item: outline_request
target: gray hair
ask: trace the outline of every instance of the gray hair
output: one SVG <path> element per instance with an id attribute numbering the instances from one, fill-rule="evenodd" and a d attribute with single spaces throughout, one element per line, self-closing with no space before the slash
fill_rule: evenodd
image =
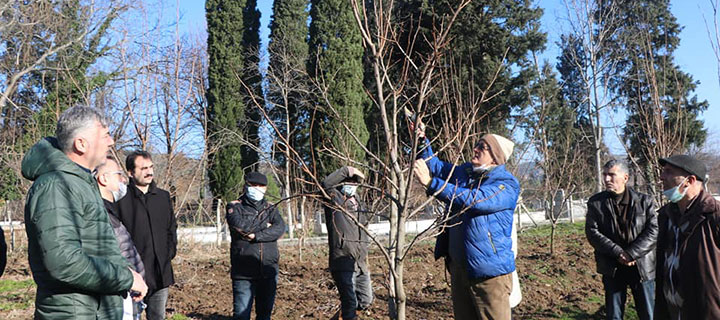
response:
<path id="1" fill-rule="evenodd" d="M 77 105 L 66 110 L 59 117 L 55 133 L 60 148 L 63 152 L 68 153 L 72 151 L 74 139 L 77 137 L 80 132 L 93 126 L 97 120 L 103 127 L 107 127 L 108 120 L 98 109 L 81 105 Z"/>
<path id="2" fill-rule="evenodd" d="M 613 167 L 617 167 L 620 171 L 626 174 L 629 174 L 629 169 L 627 165 L 624 161 L 614 159 L 607 162 L 603 165 L 603 170 L 609 170 L 613 168 Z"/>

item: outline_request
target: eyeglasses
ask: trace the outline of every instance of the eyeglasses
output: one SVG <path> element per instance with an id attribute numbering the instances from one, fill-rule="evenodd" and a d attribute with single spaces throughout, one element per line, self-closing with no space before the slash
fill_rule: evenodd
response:
<path id="1" fill-rule="evenodd" d="M 125 172 L 121 170 L 117 170 L 119 171 L 105 172 L 104 175 L 107 174 L 117 174 L 122 178 L 126 178 Z"/>
<path id="2" fill-rule="evenodd" d="M 489 145 L 484 142 L 480 142 L 475 145 L 475 148 L 479 149 L 481 151 L 489 151 L 491 150 Z"/>

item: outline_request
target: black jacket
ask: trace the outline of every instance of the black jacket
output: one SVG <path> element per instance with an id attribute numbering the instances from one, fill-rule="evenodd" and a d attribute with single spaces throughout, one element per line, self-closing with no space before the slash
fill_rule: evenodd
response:
<path id="1" fill-rule="evenodd" d="M 254 201 L 243 195 L 239 200 L 229 203 L 226 208 L 226 217 L 231 234 L 231 248 L 230 252 L 231 264 L 231 278 L 235 280 L 246 279 L 254 279 L 274 277 L 278 271 L 279 254 L 277 240 L 285 233 L 285 224 L 277 208 L 264 200 Z M 252 233 L 256 235 L 253 240 L 248 240 L 245 236 Z"/>
<path id="2" fill-rule="evenodd" d="M 138 273 L 145 277 L 145 271 L 142 259 L 137 251 L 130 235 L 126 228 L 119 220 L 117 210 L 116 204 L 105 199 L 103 199 L 106 210 L 107 208 L 110 223 L 113 228 L 114 233 L 117 239 L 122 255 Z"/>
<path id="3" fill-rule="evenodd" d="M 617 260 L 623 251 L 630 255 L 636 262 L 640 276 L 642 281 L 655 280 L 655 265 L 656 255 L 655 250 L 657 243 L 658 230 L 657 213 L 653 199 L 648 195 L 637 192 L 628 187 L 630 201 L 628 205 L 629 209 L 630 229 L 631 233 L 626 246 L 621 246 L 617 220 L 619 213 L 615 212 L 614 199 L 615 195 L 608 191 L 603 191 L 592 196 L 588 201 L 585 230 L 587 238 L 595 250 L 595 256 L 597 267 L 597 272 L 604 275 L 613 275 L 620 265 Z"/>
<path id="4" fill-rule="evenodd" d="M 329 252 L 329 267 L 331 271 L 354 271 L 356 263 L 361 269 L 365 270 L 369 244 L 369 236 L 357 224 L 343 212 L 342 207 L 361 224 L 367 227 L 368 219 L 364 205 L 358 198 L 345 196 L 340 190 L 342 182 L 348 178 L 348 170 L 346 166 L 328 175 L 323 181 L 323 186 L 328 194 L 332 197 L 331 202 L 326 201 L 324 205 L 325 219 L 328 234 Z"/>
<path id="5" fill-rule="evenodd" d="M 145 280 L 151 292 L 168 287 L 175 283 L 171 260 L 176 256 L 177 237 L 176 233 L 177 225 L 169 193 L 163 189 L 157 188 L 154 181 L 150 185 L 146 195 L 136 187 L 132 178 L 128 188 L 128 194 L 117 202 L 119 218 L 130 234 L 138 252 L 142 258 L 145 269 Z"/>
<path id="6" fill-rule="evenodd" d="M 1 226 L 0 229 L 0 276 L 2 276 L 4 272 L 6 266 L 7 256 L 6 257 L 7 251 L 7 246 L 5 241 L 4 232 Z"/>

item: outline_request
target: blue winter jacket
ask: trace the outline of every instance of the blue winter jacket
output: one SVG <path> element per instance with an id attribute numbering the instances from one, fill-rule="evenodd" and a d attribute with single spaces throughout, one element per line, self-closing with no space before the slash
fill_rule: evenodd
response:
<path id="1" fill-rule="evenodd" d="M 505 165 L 498 166 L 484 174 L 478 174 L 473 172 L 471 163 L 464 163 L 453 168 L 453 164 L 439 160 L 434 154 L 427 139 L 424 148 L 418 156 L 424 158 L 433 177 L 427 189 L 427 194 L 432 195 L 442 189 L 435 197 L 446 203 L 451 216 L 460 213 L 438 238 L 435 250 L 435 258 L 462 255 L 467 259 L 468 273 L 471 278 L 488 278 L 510 273 L 515 270 L 515 262 L 512 250 L 511 234 L 514 212 L 520 191 L 520 185 L 516 178 L 506 170 Z M 451 246 L 450 243 L 463 243 L 463 246 Z"/>

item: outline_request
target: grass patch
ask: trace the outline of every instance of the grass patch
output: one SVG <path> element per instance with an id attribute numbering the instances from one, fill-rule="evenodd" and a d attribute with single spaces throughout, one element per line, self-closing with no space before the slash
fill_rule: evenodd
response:
<path id="1" fill-rule="evenodd" d="M 584 234 L 584 230 L 585 222 L 577 222 L 575 223 L 559 223 L 556 225 L 555 236 L 561 236 L 559 237 L 575 234 Z M 541 225 L 537 227 L 525 230 L 518 236 L 523 237 L 549 237 L 551 234 L 552 228 L 549 224 L 547 225 Z"/>
<path id="2" fill-rule="evenodd" d="M 172 320 L 185 320 L 190 319 L 190 318 L 182 314 L 176 313 L 172 315 L 173 316 L 168 319 Z"/>
<path id="3" fill-rule="evenodd" d="M 0 280 L 0 311 L 6 311 L 20 309 L 27 309 L 33 305 L 34 290 L 35 284 L 32 279 L 28 279 L 24 280 Z"/>

